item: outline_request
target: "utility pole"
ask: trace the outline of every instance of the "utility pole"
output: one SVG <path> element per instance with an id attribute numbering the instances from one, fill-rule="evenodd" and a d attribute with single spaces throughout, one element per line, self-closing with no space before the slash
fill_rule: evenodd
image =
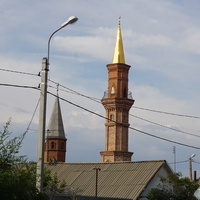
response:
<path id="1" fill-rule="evenodd" d="M 36 182 L 36 186 L 41 193 L 43 189 L 44 170 L 44 146 L 45 136 L 46 118 L 46 112 L 47 94 L 47 83 L 49 67 L 47 58 L 43 58 L 42 63 L 42 70 L 40 74 L 41 75 L 40 94 L 40 105 L 39 122 L 39 126 L 38 145 L 38 150 L 37 171 Z"/>
<path id="2" fill-rule="evenodd" d="M 59 28 L 50 35 L 48 42 L 48 51 L 47 58 L 43 58 L 42 63 L 41 79 L 40 90 L 40 104 L 39 123 L 39 127 L 38 146 L 38 150 L 37 165 L 36 184 L 37 189 L 41 192 L 43 191 L 44 168 L 44 150 L 45 136 L 46 116 L 47 93 L 47 88 L 48 74 L 49 68 L 50 62 L 49 64 L 50 46 L 50 42 L 53 35 L 63 28 L 70 24 L 71 24 L 75 23 L 78 19 L 78 18 L 74 16 L 70 16 L 68 20 L 61 25 L 60 28 Z"/>

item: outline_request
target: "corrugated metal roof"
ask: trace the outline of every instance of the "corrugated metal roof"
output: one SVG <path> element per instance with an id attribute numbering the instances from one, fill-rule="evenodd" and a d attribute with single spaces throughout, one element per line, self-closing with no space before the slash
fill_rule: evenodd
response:
<path id="1" fill-rule="evenodd" d="M 137 199 L 151 180 L 161 167 L 165 167 L 171 173 L 169 167 L 164 160 L 158 160 L 156 161 L 149 161 L 127 162 L 101 163 L 59 163 L 55 165 L 51 165 L 45 164 L 50 170 L 51 168 L 52 173 L 57 172 L 59 180 L 65 180 L 67 185 L 73 189 L 77 195 L 91 196 L 95 196 L 96 182 L 96 170 L 93 169 L 98 166 L 101 170 L 98 173 L 98 197 L 105 197 L 133 199 Z"/>

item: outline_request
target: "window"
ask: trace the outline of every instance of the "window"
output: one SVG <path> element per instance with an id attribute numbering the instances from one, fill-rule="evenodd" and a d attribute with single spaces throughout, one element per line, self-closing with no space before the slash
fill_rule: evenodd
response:
<path id="1" fill-rule="evenodd" d="M 114 115 L 112 113 L 110 116 L 110 121 L 113 121 L 114 119 Z"/>
<path id="2" fill-rule="evenodd" d="M 113 85 L 111 89 L 111 94 L 115 94 L 115 89 Z"/>
<path id="3" fill-rule="evenodd" d="M 51 142 L 51 149 L 55 149 L 55 143 L 53 142 Z"/>

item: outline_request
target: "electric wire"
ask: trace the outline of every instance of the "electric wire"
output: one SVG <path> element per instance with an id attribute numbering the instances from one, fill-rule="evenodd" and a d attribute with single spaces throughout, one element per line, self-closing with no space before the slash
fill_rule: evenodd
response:
<path id="1" fill-rule="evenodd" d="M 0 83 L 1 86 L 5 86 L 16 87 L 20 88 L 33 89 L 39 90 L 39 88 L 38 87 L 28 86 L 21 85 L 7 84 L 2 84 Z M 30 126 L 32 122 L 34 117 L 39 104 L 40 98 L 37 103 L 36 107 L 34 111 L 30 121 L 26 129 L 25 134 L 29 129 L 30 131 Z"/>
<path id="2" fill-rule="evenodd" d="M 0 68 L 0 71 L 10 72 L 15 73 L 27 75 L 40 76 L 40 73 L 38 74 L 31 73 L 19 71 L 13 70 L 11 70 Z"/>
<path id="3" fill-rule="evenodd" d="M 180 145 L 196 149 L 200 149 L 199 147 L 197 147 L 185 144 L 171 140 L 157 136 L 154 135 L 138 129 L 131 127 L 128 128 L 131 129 L 146 135 L 165 141 Z M 170 115 L 178 116 L 182 117 L 186 117 L 191 118 L 200 119 L 200 117 L 196 116 L 179 114 L 175 113 L 162 111 L 150 109 L 134 106 L 133 107 L 133 108 L 159 113 Z M 100 100 L 96 98 L 90 97 L 86 95 L 82 94 L 63 85 L 59 84 L 61 87 L 62 87 L 68 90 L 73 94 L 81 96 L 87 98 L 96 102 L 100 103 Z M 63 98 L 59 97 L 62 100 L 67 102 L 72 105 L 91 113 L 102 118 L 107 119 L 107 118 L 99 114 L 85 108 L 69 101 Z M 153 124 L 157 125 L 176 131 L 199 137 L 199 136 L 186 132 L 178 130 L 173 128 L 167 127 L 163 125 L 153 122 L 144 119 L 131 114 L 128 114 L 135 117 L 146 121 Z M 1 71 L 3 71 L 21 74 L 27 75 L 40 76 L 40 72 L 39 74 L 36 74 L 24 72 L 12 70 L 9 70 L 0 68 Z M 7 86 L 23 88 L 34 89 L 39 90 L 39 88 L 37 87 L 16 85 L 14 84 L 5 84 L 0 83 L 1 86 Z M 29 129 L 31 124 L 37 108 L 39 103 L 39 100 L 37 104 L 30 122 L 27 128 L 28 131 Z M 112 122 L 114 122 L 117 124 L 124 126 L 124 125 L 115 121 Z M 56 84 L 58 84 L 58 83 L 55 82 L 49 79 L 48 80 Z M 57 96 L 52 93 L 48 92 L 50 94 L 54 96 Z"/>
<path id="4" fill-rule="evenodd" d="M 76 94 L 75 93 L 71 91 L 67 91 L 63 89 L 60 89 L 59 87 L 59 91 L 61 91 L 72 94 Z M 53 85 L 48 85 L 48 87 L 52 88 L 57 90 L 57 87 L 51 86 Z"/>
<path id="5" fill-rule="evenodd" d="M 140 107 L 134 106 L 133 107 L 133 108 L 140 109 L 142 110 L 154 112 L 164 114 L 177 116 L 191 118 L 200 119 L 200 117 L 198 116 L 194 116 L 190 115 L 180 114 L 169 112 L 162 111 L 150 109 Z"/>
<path id="6" fill-rule="evenodd" d="M 200 119 L 200 117 L 198 116 L 188 115 L 184 114 L 180 114 L 169 112 L 156 110 L 150 109 L 145 108 L 132 105 L 134 106 L 132 108 L 140 109 L 143 110 L 153 112 L 164 114 L 177 116 L 181 117 L 185 117 L 190 118 Z M 50 81 L 55 84 L 59 84 L 62 87 L 72 92 L 72 94 L 78 95 L 89 99 L 98 103 L 101 103 L 101 100 L 97 98 L 88 96 L 76 91 L 69 88 L 61 84 L 57 83 L 56 82 L 49 79 L 49 81 Z"/>
<path id="7" fill-rule="evenodd" d="M 182 133 L 196 137 L 200 137 L 200 135 L 198 135 L 191 133 L 187 132 L 177 129 L 169 127 L 166 126 L 155 122 L 153 122 L 149 120 L 147 120 L 145 119 L 132 114 L 129 114 L 129 115 L 141 120 L 145 121 L 149 123 L 151 123 L 155 125 L 160 126 L 164 128 L 172 130 L 178 132 Z"/>
<path id="8" fill-rule="evenodd" d="M 69 88 L 59 83 L 55 83 L 57 82 L 50 80 L 52 79 L 48 79 L 49 81 L 57 85 L 60 84 L 58 85 L 68 90 L 73 94 L 81 96 L 89 99 L 98 103 L 100 103 L 100 100 L 97 98 L 92 97 L 88 96 L 76 91 Z M 69 91 L 61 90 L 67 92 Z"/>
<path id="9" fill-rule="evenodd" d="M 194 134 L 180 130 L 173 128 L 165 126 L 155 122 L 150 121 L 132 114 L 129 114 L 129 115 L 144 121 L 151 123 L 155 125 L 160 126 L 164 128 L 168 129 L 182 133 L 196 137 L 200 137 L 199 135 Z M 75 91 L 64 86 L 59 84 L 60 86 L 61 86 L 69 90 L 70 91 L 66 91 L 61 89 L 59 90 L 63 91 L 73 94 L 80 95 L 94 101 L 98 103 L 100 103 L 100 101 L 98 101 L 92 97 L 87 96 Z M 5 86 L 19 87 L 24 88 L 38 89 L 40 88 L 28 86 L 24 86 L 9 84 L 0 84 L 0 85 Z M 51 80 L 51 82 L 56 83 L 54 84 L 58 84 L 58 83 L 55 82 Z M 56 88 L 50 85 L 48 86 L 54 88 Z"/>
<path id="10" fill-rule="evenodd" d="M 168 164 L 178 164 L 188 162 L 188 160 L 185 160 L 183 161 L 172 162 Z"/>
<path id="11" fill-rule="evenodd" d="M 32 116 L 27 128 L 26 131 L 30 130 L 30 127 L 34 118 L 36 112 L 40 101 L 40 97 L 37 103 Z"/>
<path id="12" fill-rule="evenodd" d="M 0 83 L 0 86 L 4 86 L 13 87 L 24 88 L 29 89 L 33 89 L 40 90 L 38 89 L 40 88 L 31 86 L 21 85 L 12 84 L 8 84 L 2 83 L 4 84 Z"/>
<path id="13" fill-rule="evenodd" d="M 197 147 L 185 144 L 171 140 L 157 136 L 154 135 L 138 129 L 131 127 L 129 127 L 129 129 L 134 130 L 137 132 L 139 132 L 146 135 L 159 139 L 165 141 L 176 144 L 196 149 L 200 149 L 199 147 Z M 86 111 L 100 117 L 108 120 L 109 119 L 97 113 L 83 107 L 78 105 L 63 98 L 59 97 L 58 98 L 70 104 Z M 39 88 L 37 87 L 27 86 L 23 86 L 11 84 L 0 84 L 0 85 L 4 86 L 8 86 L 24 88 L 34 89 L 39 90 Z M 52 93 L 47 91 L 47 93 L 48 93 L 56 97 L 58 96 Z M 112 121 L 119 125 L 124 126 L 124 125 L 115 121 Z"/>
<path id="14" fill-rule="evenodd" d="M 198 135 L 184 131 L 177 129 L 165 126 L 161 124 L 154 122 L 145 119 L 129 113 L 130 116 L 134 117 L 147 122 L 167 129 L 179 132 L 179 133 L 183 133 L 188 135 L 196 137 L 200 137 L 200 135 Z M 79 95 L 81 94 L 80 93 L 77 92 L 62 85 L 61 86 L 63 87 L 69 90 L 69 91 L 64 90 L 60 89 L 62 91 L 73 94 L 78 95 Z M 93 97 L 90 97 L 82 94 L 80 95 L 82 96 L 94 101 L 101 104 L 100 100 L 97 100 L 97 98 L 94 99 Z M 57 83 L 53 81 L 50 82 L 53 82 L 55 84 Z M 56 88 L 52 86 L 51 86 L 49 87 Z"/>
<path id="15" fill-rule="evenodd" d="M 179 142 L 178 142 L 161 137 L 157 136 L 156 136 L 147 132 L 134 128 L 129 126 L 128 128 L 132 130 L 136 130 L 134 131 L 139 132 L 141 133 L 158 139 L 172 143 L 187 147 L 200 150 L 200 147 L 196 147 L 196 146 L 189 145 Z M 59 97 L 56 95 L 48 91 L 47 93 L 62 100 L 63 101 L 64 101 L 72 105 L 88 112 L 104 119 L 109 120 L 108 118 L 95 112 L 81 106 L 65 99 L 59 96 Z M 112 121 L 118 125 L 124 126 L 127 127 L 127 126 L 123 124 L 112 120 Z"/>
<path id="16" fill-rule="evenodd" d="M 135 106 L 132 107 L 138 109 L 139 109 L 147 111 L 159 113 L 164 114 L 177 116 L 191 118 L 200 119 L 200 117 L 198 116 L 188 115 L 184 114 L 180 114 L 169 112 L 157 110 L 151 109 Z M 81 93 L 71 89 L 54 81 L 50 79 L 47 79 L 53 83 L 58 84 L 62 87 L 72 92 L 72 94 L 79 95 L 89 99 L 95 101 L 99 103 L 101 102 L 100 99 L 92 97 L 90 97 Z M 25 72 L 13 70 L 11 70 L 0 68 L 1 71 L 4 71 L 9 72 L 22 74 L 29 75 L 40 76 L 40 73 L 37 74 Z"/>
<path id="17" fill-rule="evenodd" d="M 132 127 L 128 127 L 131 129 L 146 135 L 159 139 L 165 141 L 176 144 L 183 146 L 192 148 L 200 150 L 200 147 L 197 147 L 190 145 L 185 144 L 178 142 L 168 139 L 160 137 L 161 136 L 156 136 L 152 134 L 148 133 L 144 131 L 142 131 L 138 129 Z"/>
<path id="18" fill-rule="evenodd" d="M 200 162 L 199 162 L 193 160 L 191 161 L 197 164 L 200 164 Z"/>

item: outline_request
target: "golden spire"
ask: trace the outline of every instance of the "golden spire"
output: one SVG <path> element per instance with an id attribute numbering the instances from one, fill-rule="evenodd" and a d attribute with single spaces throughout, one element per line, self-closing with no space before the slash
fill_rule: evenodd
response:
<path id="1" fill-rule="evenodd" d="M 113 61 L 112 63 L 114 64 L 115 63 L 121 63 L 125 64 L 124 52 L 123 47 L 122 37 L 121 33 L 120 20 L 121 16 L 119 19 L 118 29 L 117 36 L 117 38 L 114 52 Z"/>

